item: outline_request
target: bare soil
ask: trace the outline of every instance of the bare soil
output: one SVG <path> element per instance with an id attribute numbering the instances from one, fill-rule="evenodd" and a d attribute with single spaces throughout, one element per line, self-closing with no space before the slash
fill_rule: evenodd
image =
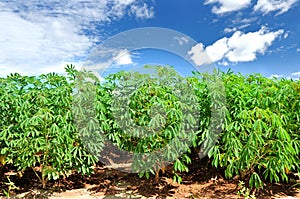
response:
<path id="1" fill-rule="evenodd" d="M 65 179 L 57 181 L 48 181 L 46 189 L 42 189 L 40 183 L 33 172 L 28 171 L 22 177 L 18 177 L 15 172 L 4 168 L 5 172 L 1 174 L 0 185 L 0 198 L 4 198 L 3 189 L 7 190 L 8 186 L 5 183 L 8 175 L 18 188 L 18 190 L 11 190 L 11 198 L 47 198 L 51 199 L 68 198 L 72 199 L 113 198 L 203 198 L 208 198 L 223 199 L 228 198 L 232 199 L 241 198 L 237 193 L 240 188 L 237 186 L 239 181 L 237 177 L 232 180 L 227 180 L 215 169 L 207 164 L 202 166 L 198 161 L 198 164 L 191 165 L 190 172 L 182 175 L 184 181 L 180 184 L 171 181 L 173 176 L 171 172 L 167 170 L 166 174 L 161 174 L 159 181 L 156 183 L 153 177 L 149 179 L 139 178 L 137 174 L 123 172 L 100 165 L 96 166 L 93 174 L 89 177 L 84 177 L 79 174 L 74 174 Z M 300 198 L 300 191 L 293 185 L 300 182 L 295 180 L 294 183 L 282 184 L 266 184 L 265 188 L 256 192 L 256 197 L 261 199 L 282 198 Z"/>

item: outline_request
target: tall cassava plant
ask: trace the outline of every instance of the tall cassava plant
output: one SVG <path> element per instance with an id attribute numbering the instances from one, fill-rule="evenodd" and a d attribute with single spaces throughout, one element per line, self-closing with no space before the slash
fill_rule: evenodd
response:
<path id="1" fill-rule="evenodd" d="M 226 117 L 226 129 L 222 134 L 218 150 L 215 151 L 214 158 L 215 166 L 220 166 L 225 168 L 225 174 L 228 178 L 238 174 L 244 180 L 248 182 L 250 186 L 258 188 L 263 186 L 263 179 L 273 182 L 277 182 L 288 181 L 288 172 L 299 170 L 299 134 L 297 135 L 299 128 L 297 116 L 299 104 L 297 97 L 299 97 L 299 93 L 295 92 L 295 86 L 291 80 L 282 79 L 278 80 L 265 78 L 260 75 L 253 75 L 245 76 L 228 73 L 223 76 L 226 87 L 228 110 Z"/>
<path id="2" fill-rule="evenodd" d="M 13 74 L 2 80 L 3 83 L 0 107 L 3 119 L 0 128 L 0 134 L 1 154 L 7 156 L 7 161 L 18 168 L 18 170 L 25 170 L 31 167 L 41 182 L 44 189 L 48 179 L 57 179 L 61 176 L 68 176 L 75 169 L 84 174 L 89 174 L 92 170 L 91 165 L 95 162 L 95 158 L 89 154 L 82 144 L 76 127 L 74 124 L 72 110 L 72 101 L 73 83 L 76 71 L 72 65 L 66 68 L 69 73 L 69 77 L 58 75 L 54 73 L 50 73 L 46 75 L 28 77 L 17 74 Z"/>
<path id="3" fill-rule="evenodd" d="M 0 158 L 1 164 L 13 165 L 22 171 L 32 168 L 45 188 L 48 179 L 56 179 L 62 176 L 68 176 L 74 169 L 83 174 L 92 173 L 92 165 L 97 162 L 97 157 L 103 149 L 105 142 L 113 143 L 118 149 L 129 153 L 133 171 L 148 178 L 152 172 L 158 178 L 159 171 L 168 163 L 173 163 L 174 180 L 181 182 L 179 172 L 188 171 L 187 165 L 191 162 L 190 153 L 192 147 L 200 147 L 200 155 L 208 154 L 214 166 L 224 168 L 226 177 L 239 176 L 252 187 L 260 188 L 264 181 L 279 182 L 288 181 L 290 172 L 299 172 L 300 130 L 300 80 L 270 79 L 258 74 L 246 76 L 229 72 L 225 73 L 203 74 L 198 73 L 188 78 L 180 77 L 173 68 L 156 66 L 143 68 L 143 73 L 135 71 L 122 71 L 108 76 L 101 83 L 91 72 L 75 70 L 74 65 L 66 66 L 67 76 L 51 73 L 38 76 L 22 76 L 16 73 L 0 79 Z"/>
<path id="4" fill-rule="evenodd" d="M 175 172 L 188 171 L 187 164 L 191 162 L 190 158 L 186 153 L 190 153 L 190 146 L 195 145 L 197 126 L 197 116 L 199 109 L 197 98 L 193 92 L 193 87 L 189 84 L 187 80 L 179 76 L 175 70 L 169 67 L 153 66 L 145 66 L 144 71 L 149 71 L 142 73 L 135 71 L 122 71 L 111 75 L 106 78 L 103 83 L 99 85 L 98 94 L 99 99 L 98 106 L 98 111 L 101 129 L 111 142 L 118 146 L 120 150 L 125 150 L 132 153 L 132 170 L 139 173 L 140 177 L 144 176 L 149 177 L 149 173 L 155 174 L 157 181 L 159 169 L 164 169 L 164 164 L 168 164 L 174 161 L 174 180 L 181 181 L 181 179 Z"/>

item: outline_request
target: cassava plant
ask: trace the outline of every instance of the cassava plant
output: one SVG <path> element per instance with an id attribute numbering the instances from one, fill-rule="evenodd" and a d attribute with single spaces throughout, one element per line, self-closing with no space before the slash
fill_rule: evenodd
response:
<path id="1" fill-rule="evenodd" d="M 66 77 L 53 73 L 37 76 L 21 76 L 18 74 L 13 74 L 4 79 L 1 79 L 1 92 L 0 111 L 1 115 L 0 136 L 1 154 L 6 156 L 6 161 L 20 170 L 24 171 L 31 167 L 40 180 L 43 188 L 45 188 L 48 179 L 57 179 L 61 176 L 69 176 L 74 169 L 83 174 L 88 174 L 92 172 L 92 165 L 96 159 L 86 149 L 81 142 L 79 134 L 73 120 L 72 107 L 72 101 L 73 83 L 77 73 L 72 65 L 66 68 L 69 76 Z"/>
<path id="2" fill-rule="evenodd" d="M 218 146 L 215 147 L 213 155 L 213 162 L 216 167 L 220 166 L 225 168 L 225 177 L 232 177 L 235 175 L 239 175 L 241 179 L 247 182 L 250 187 L 258 188 L 263 186 L 263 180 L 267 180 L 271 182 L 281 182 L 288 181 L 288 173 L 291 171 L 297 172 L 299 169 L 299 94 L 298 83 L 292 80 L 282 79 L 271 79 L 256 75 L 243 76 L 238 74 L 229 73 L 224 74 L 223 79 L 225 84 L 227 97 L 226 127 L 222 134 Z"/>
<path id="3" fill-rule="evenodd" d="M 190 153 L 190 146 L 195 143 L 197 127 L 197 116 L 199 108 L 197 98 L 193 92 L 193 87 L 183 78 L 179 76 L 175 70 L 169 67 L 153 66 L 154 67 L 146 66 L 144 70 L 151 72 L 141 73 L 134 71 L 122 71 L 111 75 L 106 78 L 103 83 L 99 85 L 98 92 L 99 99 L 97 108 L 101 129 L 107 138 L 122 150 L 125 150 L 133 154 L 132 161 L 132 170 L 139 173 L 140 178 L 145 175 L 149 179 L 149 173 L 155 174 L 157 181 L 159 170 L 167 164 L 174 162 L 173 173 L 174 171 L 174 180 L 181 181 L 180 176 L 176 172 L 188 171 L 187 164 L 191 162 L 190 158 L 186 153 Z"/>

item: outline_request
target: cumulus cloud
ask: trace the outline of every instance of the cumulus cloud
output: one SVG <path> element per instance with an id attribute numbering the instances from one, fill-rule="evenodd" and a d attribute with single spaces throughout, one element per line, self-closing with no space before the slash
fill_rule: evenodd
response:
<path id="1" fill-rule="evenodd" d="M 132 59 L 131 53 L 127 50 L 123 50 L 121 51 L 120 51 L 118 55 L 117 55 L 115 59 L 116 65 L 129 65 L 134 63 Z"/>
<path id="2" fill-rule="evenodd" d="M 251 2 L 251 0 L 206 0 L 204 4 L 206 5 L 209 4 L 217 4 L 220 6 L 213 6 L 212 11 L 212 12 L 216 14 L 221 14 L 236 11 L 240 10 L 249 6 Z"/>
<path id="3" fill-rule="evenodd" d="M 229 49 L 228 42 L 229 44 L 229 39 L 225 37 L 217 41 L 213 44 L 209 46 L 207 46 L 205 50 L 206 52 L 212 60 L 217 61 L 217 60 L 221 60 L 228 51 Z"/>
<path id="4" fill-rule="evenodd" d="M 205 48 L 203 44 L 200 43 L 193 47 L 188 53 L 190 55 L 190 59 L 197 65 L 209 64 L 213 62 L 220 61 L 226 59 L 231 62 L 245 62 L 252 61 L 256 59 L 257 54 L 264 54 L 267 49 L 278 36 L 284 33 L 284 31 L 280 30 L 273 32 L 269 31 L 266 27 L 262 27 L 261 29 L 255 32 L 251 32 L 245 33 L 238 31 L 234 32 L 230 38 L 225 37 L 217 41 L 213 44 Z"/>
<path id="5" fill-rule="evenodd" d="M 21 1 L 13 0 L 11 1 L 0 2 L 0 75 L 5 75 L 11 72 L 18 72 L 24 74 L 39 73 L 44 71 L 59 72 L 64 72 L 64 64 L 71 62 L 76 64 L 83 58 L 87 56 L 88 51 L 94 46 L 96 41 L 102 40 L 101 35 L 99 36 L 99 29 L 92 24 L 100 24 L 109 23 L 118 20 L 127 14 L 143 19 L 153 17 L 153 8 L 137 0 L 84 0 L 86 1 L 70 0 L 63 1 L 55 0 L 41 0 Z M 136 10 L 133 13 L 132 9 Z"/>
<path id="6" fill-rule="evenodd" d="M 264 26 L 263 28 L 256 32 L 252 32 L 245 34 L 239 31 L 235 32 L 232 36 L 228 41 L 228 45 L 230 49 L 226 56 L 227 57 L 229 61 L 233 62 L 248 61 L 252 61 L 257 58 L 256 57 L 257 53 L 264 54 L 266 50 L 279 35 L 283 34 L 284 30 L 279 30 L 275 32 L 269 32 Z"/>
<path id="7" fill-rule="evenodd" d="M 277 15 L 279 15 L 288 11 L 297 1 L 298 0 L 258 0 L 256 5 L 255 5 L 253 10 L 263 12 L 261 13 L 266 14 L 270 12 L 277 11 L 278 11 Z"/>
<path id="8" fill-rule="evenodd" d="M 188 51 L 188 55 L 189 55 L 191 60 L 197 65 L 200 66 L 205 64 L 209 64 L 213 62 L 214 62 L 208 55 L 205 50 L 205 46 L 201 43 L 199 43 L 192 47 L 190 51 Z"/>
<path id="9" fill-rule="evenodd" d="M 55 19 L 47 17 L 43 18 L 43 23 L 28 21 L 15 14 L 2 12 L 0 15 L 0 29 L 6 31 L 0 31 L 0 65 L 7 67 L 6 71 L 10 71 L 12 72 L 17 71 L 25 73 L 29 73 L 36 71 L 45 70 L 41 68 L 53 66 L 57 63 L 59 65 L 63 62 L 70 60 L 74 57 L 79 57 L 84 55 L 86 51 L 92 44 L 88 37 L 78 34 L 78 27 L 74 26 L 74 24 L 59 18 Z M 61 65 L 61 70 L 56 72 L 62 72 L 63 68 Z M 19 67 L 19 71 L 15 69 Z M 3 69 L 0 73 L 3 74 Z"/>

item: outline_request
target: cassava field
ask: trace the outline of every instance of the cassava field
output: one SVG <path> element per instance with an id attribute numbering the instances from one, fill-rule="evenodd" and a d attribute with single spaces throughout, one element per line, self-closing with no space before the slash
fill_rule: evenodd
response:
<path id="1" fill-rule="evenodd" d="M 65 76 L 53 73 L 36 76 L 22 76 L 18 74 L 12 74 L 0 80 L 0 196 L 15 198 L 272 198 L 289 197 L 300 198 L 299 192 L 300 182 L 300 80 L 266 78 L 259 74 L 245 75 L 216 71 L 211 74 L 202 74 L 196 71 L 191 77 L 180 77 L 172 67 L 145 66 L 146 74 L 135 71 L 122 71 L 109 75 L 100 81 L 89 71 L 76 71 L 73 65 L 67 65 Z"/>

